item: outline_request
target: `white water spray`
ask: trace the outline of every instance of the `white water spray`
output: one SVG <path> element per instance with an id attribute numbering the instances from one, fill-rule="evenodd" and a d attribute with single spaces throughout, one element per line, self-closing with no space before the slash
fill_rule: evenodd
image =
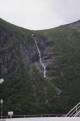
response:
<path id="1" fill-rule="evenodd" d="M 41 65 L 43 69 L 43 75 L 45 79 L 46 77 L 46 65 L 43 63 L 40 50 L 37 43 L 37 42 L 35 38 L 35 42 L 39 56 L 39 60 Z"/>
<path id="2" fill-rule="evenodd" d="M 41 52 L 38 46 L 36 38 L 34 39 L 36 46 L 39 56 L 39 61 L 43 69 L 43 77 L 46 78 L 46 71 L 47 73 L 46 69 L 46 65 L 43 63 L 41 55 Z M 32 34 L 32 36 L 33 36 L 33 35 Z"/>
<path id="3" fill-rule="evenodd" d="M 47 72 L 45 63 L 42 61 L 41 52 L 38 45 L 37 40 L 34 34 L 32 34 L 32 36 L 34 39 L 35 43 L 39 56 L 39 61 L 43 69 L 43 77 L 46 78 L 47 76 Z M 49 84 L 55 89 L 58 95 L 60 95 L 62 91 L 61 92 L 61 88 L 60 90 L 59 88 L 54 85 L 56 84 L 54 84 L 47 79 L 46 80 L 48 83 Z"/>

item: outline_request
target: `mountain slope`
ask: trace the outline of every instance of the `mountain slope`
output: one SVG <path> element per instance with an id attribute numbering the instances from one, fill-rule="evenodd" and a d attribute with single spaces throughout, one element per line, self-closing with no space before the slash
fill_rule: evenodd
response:
<path id="1" fill-rule="evenodd" d="M 79 22 L 78 20 L 78 24 L 73 23 L 69 25 L 61 26 L 60 27 L 48 30 L 38 31 L 33 31 L 24 29 L 13 25 L 6 22 L 1 19 L 0 22 L 0 78 L 4 78 L 4 82 L 0 87 L 0 98 L 4 98 L 4 114 L 7 115 L 8 110 L 13 110 L 15 115 L 16 114 L 39 114 L 50 113 L 48 114 L 55 113 L 65 113 L 79 101 L 80 101 L 80 87 L 79 89 L 80 81 L 80 49 L 80 31 Z M 46 78 L 44 78 L 43 73 L 44 75 L 44 71 L 43 64 L 44 66 L 45 64 L 46 74 Z M 41 65 L 42 61 L 43 65 Z"/>

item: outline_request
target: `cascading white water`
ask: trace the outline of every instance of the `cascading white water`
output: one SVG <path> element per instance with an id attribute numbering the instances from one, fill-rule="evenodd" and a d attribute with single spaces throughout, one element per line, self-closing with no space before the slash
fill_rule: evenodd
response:
<path id="1" fill-rule="evenodd" d="M 47 71 L 46 66 L 42 59 L 41 54 L 41 52 L 38 45 L 37 41 L 38 41 L 35 35 L 33 33 L 32 36 L 34 39 L 35 43 L 39 56 L 39 60 L 41 67 L 42 65 L 43 73 L 43 77 L 47 79 L 46 80 L 48 83 L 49 84 L 55 89 L 58 95 L 60 95 L 62 91 L 61 92 L 61 88 L 60 90 L 59 88 L 54 85 L 56 84 L 54 84 L 48 80 L 49 79 L 45 77 L 47 77 Z"/>
<path id="2" fill-rule="evenodd" d="M 36 46 L 39 56 L 39 61 L 43 69 L 43 77 L 46 78 L 46 71 L 47 73 L 46 69 L 46 65 L 43 63 L 41 55 L 41 52 L 38 46 L 36 38 L 34 39 Z"/>

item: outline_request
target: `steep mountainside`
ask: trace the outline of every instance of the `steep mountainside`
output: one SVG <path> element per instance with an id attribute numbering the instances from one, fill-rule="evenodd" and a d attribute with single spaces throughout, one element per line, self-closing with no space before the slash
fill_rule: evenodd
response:
<path id="1" fill-rule="evenodd" d="M 32 31 L 28 30 L 15 26 L 0 19 L 0 78 L 4 78 L 4 82 L 0 85 L 0 98 L 4 98 L 4 113 L 6 116 L 8 111 L 13 110 L 15 115 L 16 114 L 41 114 L 50 113 L 48 114 L 55 113 L 65 113 L 79 101 L 80 101 L 80 23 L 79 21 L 71 24 L 48 30 L 38 31 Z"/>

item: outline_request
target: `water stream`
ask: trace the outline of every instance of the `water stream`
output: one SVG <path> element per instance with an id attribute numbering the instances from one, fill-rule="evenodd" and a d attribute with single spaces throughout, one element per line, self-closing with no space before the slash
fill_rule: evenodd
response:
<path id="1" fill-rule="evenodd" d="M 54 85 L 56 84 L 51 83 L 47 78 L 47 73 L 46 64 L 43 62 L 40 49 L 37 41 L 38 41 L 34 34 L 32 34 L 32 36 L 34 39 L 35 43 L 38 53 L 40 65 L 42 66 L 43 72 L 43 77 L 47 79 L 46 80 L 56 91 L 58 95 L 60 95 L 62 91 L 61 92 L 61 88 L 60 90 L 59 88 Z"/>
<path id="2" fill-rule="evenodd" d="M 46 78 L 47 77 L 46 72 L 47 72 L 45 63 L 43 61 L 41 56 L 41 52 L 38 45 L 37 40 L 38 39 L 34 38 L 35 43 L 39 56 L 39 60 L 41 67 L 42 65 L 43 73 L 43 77 Z M 32 34 L 32 36 L 33 36 L 33 35 Z"/>

